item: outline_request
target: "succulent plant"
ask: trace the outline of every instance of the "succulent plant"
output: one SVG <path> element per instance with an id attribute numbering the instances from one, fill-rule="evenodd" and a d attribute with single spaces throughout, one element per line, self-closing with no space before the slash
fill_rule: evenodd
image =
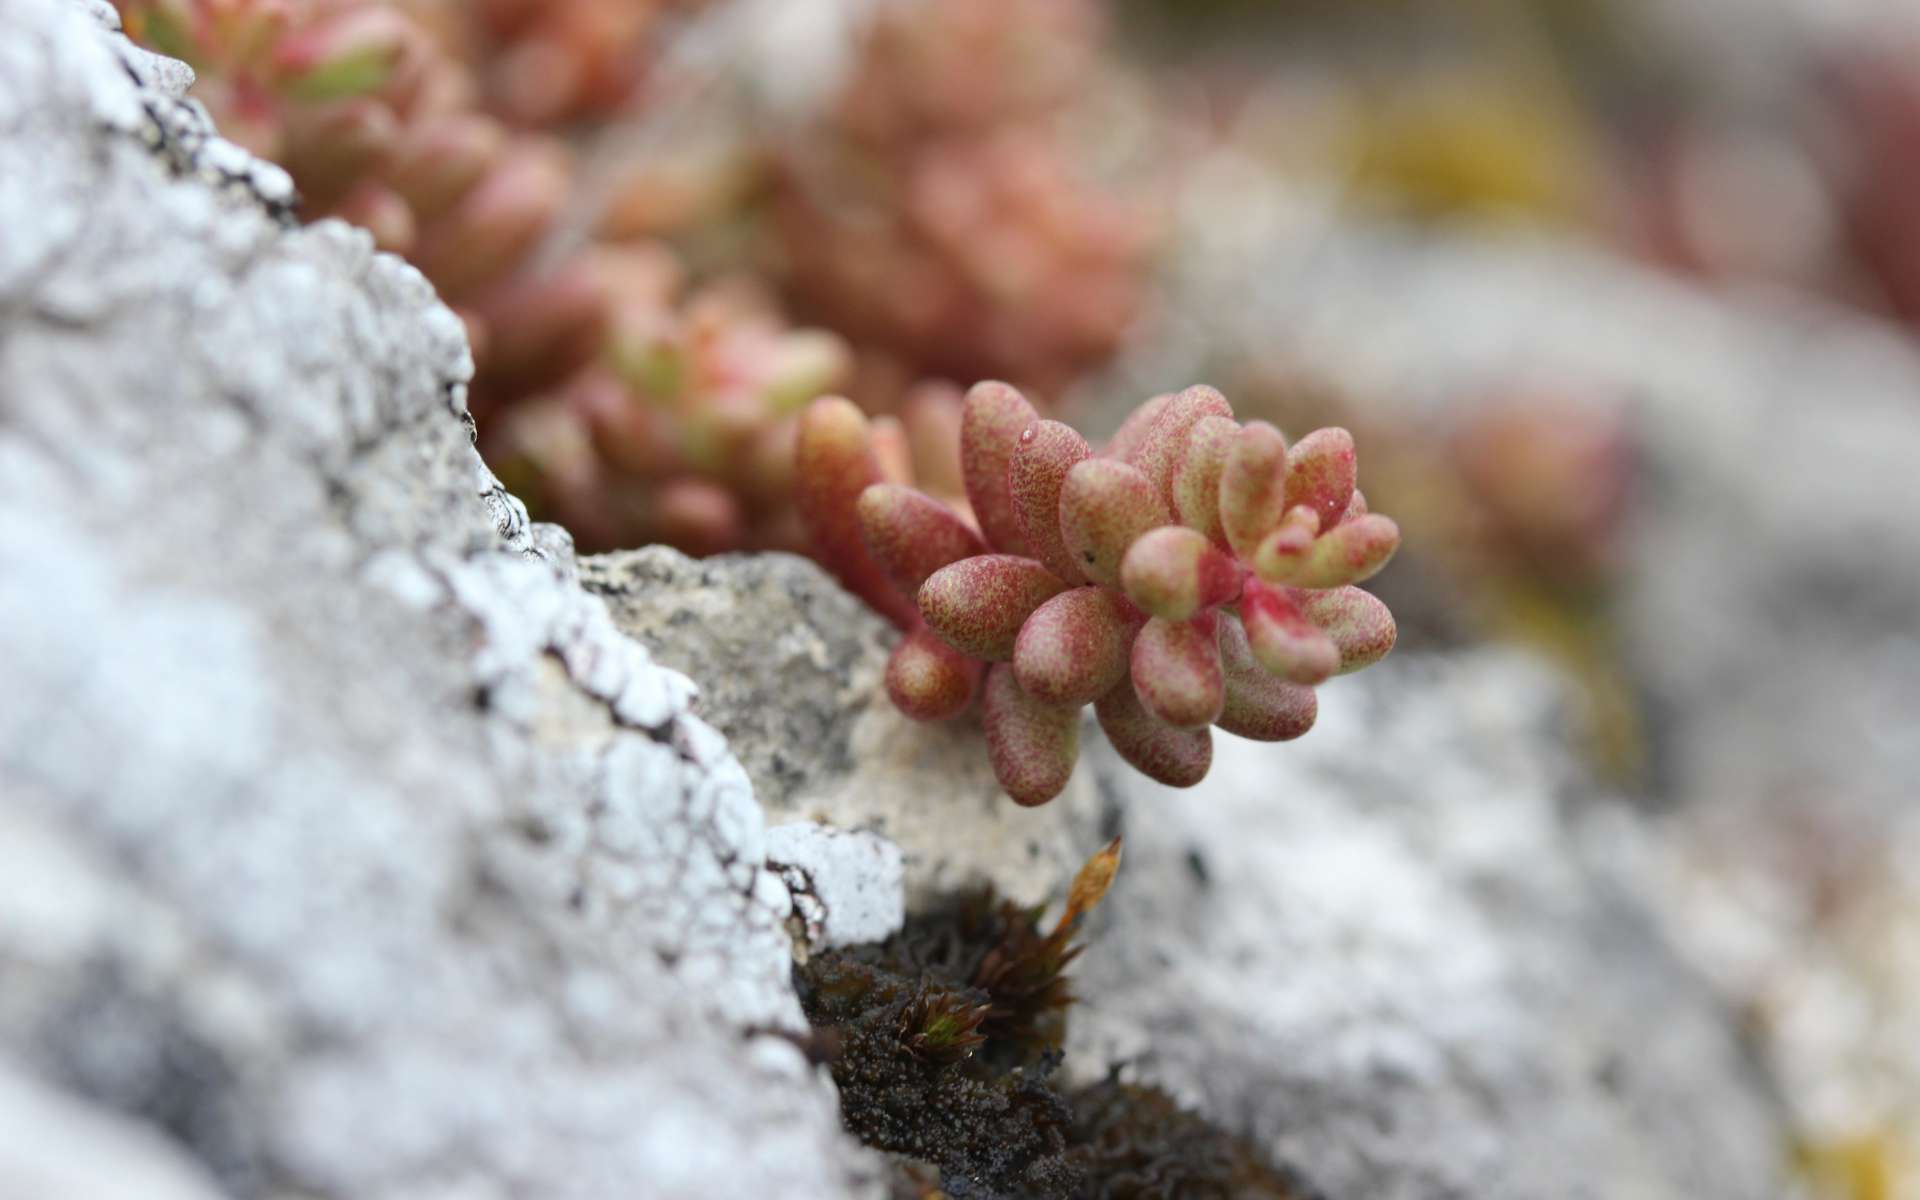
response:
<path id="1" fill-rule="evenodd" d="M 567 154 L 555 140 L 513 133 L 478 108 L 472 73 L 432 26 L 404 4 L 368 0 L 118 0 L 117 6 L 131 37 L 192 63 L 199 77 L 194 94 L 208 105 L 226 135 L 288 169 L 300 192 L 302 217 L 339 216 L 370 231 L 381 248 L 408 256 L 467 318 L 481 346 L 487 341 L 477 308 L 482 298 L 522 266 L 548 233 L 572 186 Z"/>
<path id="2" fill-rule="evenodd" d="M 848 335 L 863 351 L 896 357 L 911 376 L 1006 377 L 1051 395 L 1113 353 L 1142 307 L 1146 267 L 1156 219 L 1141 187 L 1119 189 L 1095 180 L 1087 138 L 1069 134 L 1065 115 L 1097 85 L 1093 68 L 1103 23 L 1100 5 L 1089 0 L 971 0 L 881 7 L 836 107 L 798 136 L 775 146 L 774 225 L 798 309 Z"/>
<path id="3" fill-rule="evenodd" d="M 660 30 L 678 13 L 694 8 L 702 0 L 409 0 L 418 7 L 429 3 L 457 21 L 481 67 L 480 82 L 489 110 L 518 125 L 540 127 L 609 114 L 627 102 L 643 82 Z"/>
<path id="4" fill-rule="evenodd" d="M 546 516 L 566 523 L 582 547 L 597 550 L 661 540 L 698 554 L 745 548 L 798 548 L 801 540 L 788 503 L 796 415 L 809 400 L 846 381 L 851 351 L 830 332 L 789 327 L 771 297 L 747 279 L 717 281 L 682 296 L 683 274 L 673 256 L 656 246 L 595 247 L 583 259 L 595 276 L 605 322 L 596 356 L 554 389 L 516 402 L 482 425 L 483 447 L 496 469 Z"/>
<path id="5" fill-rule="evenodd" d="M 884 480 L 865 419 L 849 401 L 823 397 L 803 414 L 796 449 L 796 503 L 820 558 L 855 592 L 906 631 L 889 661 L 885 684 L 895 706 L 917 720 L 959 716 L 981 694 L 989 757 L 1002 788 L 1021 805 L 1043 804 L 1064 789 L 1076 761 L 1080 710 L 1090 702 L 1113 747 L 1136 769 L 1172 787 L 1196 785 L 1212 764 L 1211 725 L 1254 740 L 1281 741 L 1305 734 L 1317 716 L 1316 684 L 1380 660 L 1394 645 L 1396 626 L 1384 603 L 1354 585 L 1383 568 L 1399 544 L 1395 522 L 1369 510 L 1357 486 L 1354 442 L 1342 428 L 1319 429 L 1289 446 L 1279 430 L 1263 422 L 1240 424 L 1219 392 L 1203 386 L 1155 398 L 1134 412 L 1100 454 L 1069 426 L 1043 418 L 1014 387 L 988 381 L 966 396 L 960 432 L 964 483 L 974 522 L 921 491 Z"/>
<path id="6" fill-rule="evenodd" d="M 287 167 L 301 193 L 303 218 L 338 216 L 369 229 L 381 248 L 406 255 L 466 321 L 477 364 L 469 400 L 490 460 L 544 518 L 562 520 L 589 549 L 666 541 L 698 554 L 754 547 L 796 548 L 801 540 L 785 494 L 795 413 L 808 399 L 847 382 L 850 351 L 835 334 L 791 327 L 765 289 L 726 279 L 687 293 L 680 263 L 658 245 L 595 242 L 550 256 L 559 213 L 578 197 L 569 153 L 539 126 L 615 108 L 657 24 L 698 0 L 577 0 L 552 4 L 499 0 L 119 0 L 130 35 L 191 62 L 200 73 L 196 89 L 225 130 Z"/>

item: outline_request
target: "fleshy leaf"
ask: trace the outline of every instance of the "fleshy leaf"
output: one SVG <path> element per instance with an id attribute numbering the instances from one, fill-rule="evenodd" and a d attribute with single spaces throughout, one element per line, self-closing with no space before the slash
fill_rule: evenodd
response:
<path id="1" fill-rule="evenodd" d="M 890 482 L 868 486 L 858 498 L 857 511 L 865 544 L 875 560 L 904 595 L 914 597 L 929 575 L 949 564 L 987 552 L 981 538 L 945 504 L 909 487 Z"/>
<path id="2" fill-rule="evenodd" d="M 1273 425 L 1257 421 L 1242 427 L 1229 451 L 1219 484 L 1219 506 L 1222 528 L 1232 548 L 1242 556 L 1251 556 L 1261 542 L 1279 523 L 1287 511 L 1284 500 L 1286 447 L 1283 436 Z"/>
<path id="3" fill-rule="evenodd" d="M 849 400 L 826 396 L 811 403 L 802 415 L 795 447 L 795 507 L 812 543 L 816 558 L 875 610 L 905 629 L 919 622 L 912 603 L 896 589 L 867 548 L 860 526 L 857 501 L 866 488 L 880 481 L 880 469 L 871 449 L 866 418 Z"/>
<path id="4" fill-rule="evenodd" d="M 918 607 L 927 624 L 952 647 L 974 657 L 991 661 L 1011 659 L 1022 625 L 1041 604 L 1066 589 L 1064 584 L 1036 560 L 1013 555 L 991 554 L 967 558 L 939 569 L 926 580 L 918 594 Z"/>
<path id="5" fill-rule="evenodd" d="M 1176 518 L 1183 524 L 1199 531 L 1216 544 L 1224 547 L 1228 546 L 1220 515 L 1220 478 L 1240 427 L 1232 418 L 1209 414 L 1197 421 L 1188 434 L 1186 444 L 1171 477 L 1169 491 Z"/>
<path id="6" fill-rule="evenodd" d="M 1166 408 L 1174 399 L 1173 392 L 1155 396 L 1138 407 L 1127 417 L 1102 451 L 1102 456 L 1124 461 L 1132 456 L 1148 436 Z"/>
<path id="7" fill-rule="evenodd" d="M 1058 796 L 1070 779 L 1077 757 L 1079 706 L 1049 705 L 1022 692 L 1010 665 L 998 662 L 988 669 L 983 692 L 983 720 L 990 762 L 997 780 L 1012 799 L 1025 806 L 1038 806 Z"/>
<path id="8" fill-rule="evenodd" d="M 1208 541 L 1201 532 L 1178 524 L 1152 529 L 1134 541 L 1121 562 L 1121 580 L 1129 598 L 1149 614 L 1172 621 L 1183 621 L 1205 608 L 1232 601 L 1239 594 L 1242 571 L 1236 562 Z"/>
<path id="9" fill-rule="evenodd" d="M 945 381 L 927 381 L 913 387 L 902 404 L 901 419 L 908 435 L 916 485 L 936 496 L 957 498 L 964 495 L 965 488 L 960 467 L 960 433 L 964 400 L 958 387 Z"/>
<path id="10" fill-rule="evenodd" d="M 910 485 L 913 479 L 911 453 L 905 428 L 897 417 L 881 414 L 870 421 L 870 440 L 883 481 L 903 485 Z"/>
<path id="11" fill-rule="evenodd" d="M 1039 420 L 1022 432 L 1011 459 L 1008 476 L 1010 493 L 1023 538 L 1034 556 L 1070 585 L 1087 581 L 1068 549 L 1061 531 L 1060 494 L 1066 475 L 1077 464 L 1093 455 L 1089 443 L 1070 427 L 1054 420 Z"/>
<path id="12" fill-rule="evenodd" d="M 1333 674 L 1340 666 L 1340 652 L 1330 637 L 1309 621 L 1286 591 L 1250 579 L 1242 592 L 1240 614 L 1253 656 L 1267 671 L 1291 682 L 1308 685 L 1318 684 Z"/>
<path id="13" fill-rule="evenodd" d="M 1118 586 L 1120 564 L 1133 541 L 1149 530 L 1168 523 L 1168 513 L 1157 489 L 1141 470 L 1107 458 L 1092 458 L 1076 464 L 1068 474 L 1061 491 L 1060 522 L 1066 545 L 1082 572 L 1096 583 Z"/>
<path id="14" fill-rule="evenodd" d="M 1014 509 L 1008 481 L 1010 460 L 1021 434 L 1038 419 L 1036 412 L 1020 392 L 1007 384 L 989 381 L 976 384 L 966 395 L 961 418 L 961 463 L 967 498 L 989 545 L 999 552 L 1025 554 L 1029 552 Z"/>
<path id="15" fill-rule="evenodd" d="M 1353 495 L 1357 469 L 1354 440 L 1344 428 L 1331 427 L 1312 431 L 1289 450 L 1284 503 L 1289 510 L 1300 504 L 1310 507 L 1319 515 L 1321 529 L 1333 528 L 1346 511 Z"/>
<path id="16" fill-rule="evenodd" d="M 1224 703 L 1224 679 L 1215 634 L 1216 623 L 1212 614 L 1205 614 L 1186 622 L 1171 622 L 1158 618 L 1150 619 L 1133 642 L 1130 676 L 1141 704 L 1159 720 L 1179 728 L 1199 728 L 1208 725 L 1220 714 Z"/>
<path id="17" fill-rule="evenodd" d="M 287 94 L 305 102 L 324 102 L 369 94 L 384 86 L 401 63 L 409 43 L 420 32 L 402 12 L 371 8 L 348 12 L 283 40 L 272 57 Z"/>
<path id="18" fill-rule="evenodd" d="M 885 687 L 894 705 L 909 718 L 924 721 L 946 720 L 966 711 L 980 685 L 983 665 L 952 648 L 925 627 L 912 631 L 896 646 L 889 659 L 885 674 Z"/>
<path id="19" fill-rule="evenodd" d="M 1287 582 L 1297 587 L 1316 589 L 1334 588 L 1363 581 L 1383 568 L 1398 548 L 1400 537 L 1396 523 L 1383 515 L 1369 513 L 1336 526 L 1316 539 L 1311 550 Z"/>
<path id="20" fill-rule="evenodd" d="M 1397 639 L 1396 623 L 1386 604 L 1368 592 L 1352 586 L 1322 591 L 1294 591 L 1290 593 L 1307 619 L 1328 635 L 1339 650 L 1340 664 L 1337 673 L 1343 674 L 1358 670 L 1381 660 L 1392 650 Z"/>
<path id="21" fill-rule="evenodd" d="M 1012 660 L 1017 679 L 1028 694 L 1048 703 L 1083 706 L 1111 689 L 1128 671 L 1132 641 L 1143 619 L 1125 600 L 1105 589 L 1085 586 L 1060 593 L 1036 608 L 1019 631 Z"/>
<path id="22" fill-rule="evenodd" d="M 1317 718 L 1317 697 L 1312 687 L 1291 683 L 1273 675 L 1253 659 L 1245 631 L 1235 618 L 1223 614 L 1220 621 L 1219 638 L 1226 689 L 1225 704 L 1215 724 L 1226 732 L 1257 741 L 1272 742 L 1291 740 L 1308 732 Z"/>
<path id="23" fill-rule="evenodd" d="M 1212 757 L 1212 737 L 1209 729 L 1178 729 L 1159 720 L 1143 707 L 1130 680 L 1123 679 L 1095 702 L 1096 716 L 1110 743 L 1123 759 L 1150 778 L 1171 787 L 1191 787 L 1203 779 L 1210 768 Z"/>
<path id="24" fill-rule="evenodd" d="M 1279 525 L 1259 543 L 1248 562 L 1256 575 L 1269 582 L 1284 582 L 1296 576 L 1311 554 L 1320 526 L 1320 520 L 1315 509 L 1301 504 L 1289 510 Z"/>
<path id="25" fill-rule="evenodd" d="M 1177 393 L 1162 408 L 1124 459 L 1147 475 L 1168 503 L 1172 505 L 1171 480 L 1187 447 L 1189 435 L 1196 424 L 1206 417 L 1232 418 L 1232 408 L 1217 390 L 1204 385 L 1196 385 Z"/>

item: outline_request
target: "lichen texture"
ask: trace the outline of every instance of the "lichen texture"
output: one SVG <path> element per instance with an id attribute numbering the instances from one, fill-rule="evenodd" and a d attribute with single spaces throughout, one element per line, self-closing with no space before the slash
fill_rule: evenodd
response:
<path id="1" fill-rule="evenodd" d="M 463 416 L 469 361 L 462 328 L 418 273 L 337 222 L 292 229 L 285 175 L 218 139 L 184 91 L 187 73 L 110 33 L 111 8 L 47 0 L 0 3 L 0 507 L 0 979 L 0 1195 L 108 1195 L 836 1197 L 867 1194 L 866 1157 L 841 1134 L 831 1087 L 786 1036 L 804 1027 L 789 978 L 791 904 L 744 770 L 691 707 L 696 689 L 614 629 L 602 604 L 577 588 L 565 535 L 532 526 L 480 463 Z M 900 901 L 880 894 L 854 933 L 885 932 Z M 123 1163 L 125 1192 L 87 1191 Z M 46 1126 L 68 1139 L 62 1158 L 30 1130 Z"/>

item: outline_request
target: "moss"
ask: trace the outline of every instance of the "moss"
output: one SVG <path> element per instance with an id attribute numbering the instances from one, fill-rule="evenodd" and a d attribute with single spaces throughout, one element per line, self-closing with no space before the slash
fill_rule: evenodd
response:
<path id="1" fill-rule="evenodd" d="M 810 1021 L 840 1046 L 832 1068 L 848 1129 L 867 1144 L 937 1165 L 952 1194 L 1071 1197 L 1079 1176 L 1065 1158 L 1065 1132 L 1073 1116 L 1063 1098 L 1046 1083 L 1059 1061 L 1058 1051 L 1044 1052 L 1023 1066 L 1004 1067 L 987 1060 L 979 1028 L 991 1003 L 987 992 L 916 968 L 888 949 L 915 931 L 908 931 L 882 947 L 819 955 L 797 971 L 800 995 Z"/>
<path id="2" fill-rule="evenodd" d="M 1157 1089 L 1110 1080 L 1075 1093 L 1071 1101 L 1075 1116 L 1069 1135 L 1068 1161 L 1079 1168 L 1084 1182 L 1075 1200 L 1313 1200 L 1318 1194 L 1292 1172 L 1271 1166 L 1252 1143 L 1224 1132 L 1195 1113 L 1181 1109 L 1173 1099 Z"/>
<path id="3" fill-rule="evenodd" d="M 800 997 L 840 1089 L 844 1122 L 865 1144 L 897 1155 L 893 1195 L 916 1200 L 1092 1200 L 1096 1198 L 1276 1198 L 1308 1200 L 1313 1194 L 1289 1174 L 1268 1164 L 1250 1143 L 1221 1131 L 1156 1090 L 1111 1080 L 1071 1094 L 1055 1087 L 1071 996 L 1064 971 L 1081 949 L 1070 942 L 1081 920 L 1104 893 L 1119 859 L 1117 842 L 1092 860 L 1075 883 L 1066 914 L 1050 934 L 1039 926 L 1040 909 L 1020 907 L 985 891 L 968 893 L 913 919 L 887 942 L 819 954 L 795 971 Z"/>

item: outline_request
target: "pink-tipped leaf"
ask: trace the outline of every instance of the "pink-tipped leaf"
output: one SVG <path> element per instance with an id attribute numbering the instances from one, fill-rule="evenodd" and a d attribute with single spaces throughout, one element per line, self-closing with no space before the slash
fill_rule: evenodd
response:
<path id="1" fill-rule="evenodd" d="M 1087 582 L 1069 550 L 1061 531 L 1060 496 L 1066 476 L 1075 465 L 1093 456 L 1088 442 L 1070 427 L 1058 421 L 1041 420 L 1028 427 L 1020 436 L 1009 465 L 1008 484 L 1021 535 L 1033 555 L 1069 585 Z"/>
<path id="2" fill-rule="evenodd" d="M 1285 581 L 1297 587 L 1315 589 L 1335 588 L 1364 581 L 1383 568 L 1398 548 L 1400 536 L 1397 524 L 1381 514 L 1369 513 L 1341 523 L 1318 537 L 1304 559 Z"/>
<path id="3" fill-rule="evenodd" d="M 983 721 L 990 764 L 999 783 L 1011 798 L 1023 806 L 1036 806 L 1054 799 L 1068 784 L 1078 755 L 1079 706 L 1050 705 L 1024 693 L 1008 664 L 998 663 L 988 669 L 983 690 Z"/>
<path id="4" fill-rule="evenodd" d="M 1183 621 L 1205 609 L 1234 600 L 1240 592 L 1242 571 L 1237 562 L 1212 544 L 1203 533 L 1180 524 L 1154 528 L 1134 541 L 1121 562 L 1121 582 L 1130 600 L 1147 613 L 1173 621 Z"/>
<path id="5" fill-rule="evenodd" d="M 1163 406 L 1124 459 L 1147 475 L 1171 507 L 1172 502 L 1171 481 L 1187 447 L 1191 430 L 1204 418 L 1232 418 L 1232 408 L 1218 391 L 1205 385 L 1196 385 L 1177 393 Z"/>
<path id="6" fill-rule="evenodd" d="M 1009 465 L 1020 435 L 1037 420 L 1037 412 L 1017 389 L 1000 382 L 989 381 L 976 384 L 967 394 L 961 413 L 961 467 L 967 498 L 988 544 L 998 552 L 1030 554 L 1015 512 L 1008 479 Z"/>
<path id="7" fill-rule="evenodd" d="M 1250 557 L 1249 564 L 1256 575 L 1269 582 L 1284 582 L 1295 577 L 1311 554 L 1320 528 L 1320 520 L 1316 510 L 1306 505 L 1298 505 L 1289 510 L 1276 528 L 1262 539 Z"/>
<path id="8" fill-rule="evenodd" d="M 1278 429 L 1268 423 L 1256 421 L 1241 428 L 1230 448 L 1219 482 L 1219 505 L 1222 528 L 1232 548 L 1243 557 L 1252 555 L 1260 543 L 1280 522 L 1286 513 L 1285 492 L 1286 442 Z"/>
<path id="9" fill-rule="evenodd" d="M 1289 593 L 1308 620 L 1323 631 L 1339 650 L 1340 664 L 1336 673 L 1343 674 L 1358 670 L 1381 660 L 1392 650 L 1397 639 L 1396 623 L 1386 603 L 1358 587 L 1346 586 L 1324 591 L 1293 591 Z"/>
<path id="10" fill-rule="evenodd" d="M 914 597 L 927 578 L 943 566 L 987 552 L 980 536 L 946 505 L 910 487 L 888 482 L 868 486 L 860 495 L 857 508 L 863 539 L 873 558 L 905 596 Z"/>
<path id="11" fill-rule="evenodd" d="M 1130 680 L 1123 679 L 1095 702 L 1096 716 L 1111 745 L 1125 761 L 1150 778 L 1165 785 L 1178 788 L 1192 787 L 1208 774 L 1212 758 L 1212 739 L 1210 729 L 1178 729 L 1157 719 L 1142 706 Z"/>
<path id="12" fill-rule="evenodd" d="M 1169 514 L 1158 490 L 1141 470 L 1105 457 L 1084 460 L 1069 470 L 1061 491 L 1060 522 L 1066 546 L 1086 578 L 1112 587 L 1120 584 L 1120 564 L 1133 541 L 1150 530 L 1168 523 Z"/>
<path id="13" fill-rule="evenodd" d="M 1012 658 L 1015 674 L 1025 692 L 1053 704 L 1082 705 L 1097 699 L 1127 675 L 1132 642 L 1144 618 L 1116 593 L 1097 587 L 1081 587 L 1060 593 L 1036 608 L 1019 631 Z"/>
<path id="14" fill-rule="evenodd" d="M 896 708 L 911 719 L 922 721 L 943 721 L 963 713 L 971 703 L 982 679 L 983 665 L 953 649 L 924 626 L 907 634 L 896 646 L 889 659 L 885 673 L 885 689 Z"/>
<path id="15" fill-rule="evenodd" d="M 1330 427 L 1312 431 L 1288 451 L 1285 499 L 1287 509 L 1303 504 L 1315 510 L 1323 529 L 1334 527 L 1345 513 L 1353 496 L 1357 471 L 1355 448 L 1352 435 L 1344 428 Z"/>
<path id="16" fill-rule="evenodd" d="M 1209 414 L 1194 423 L 1170 480 L 1169 493 L 1175 516 L 1183 524 L 1198 531 L 1225 549 L 1228 545 L 1220 515 L 1220 478 L 1241 426 L 1229 417 Z"/>
<path id="17" fill-rule="evenodd" d="M 1270 673 L 1253 658 L 1244 628 L 1230 615 L 1221 615 L 1219 637 L 1225 683 L 1225 703 L 1216 724 L 1224 731 L 1252 740 L 1268 742 L 1288 741 L 1306 733 L 1317 720 L 1317 696 L 1311 686 L 1291 683 Z"/>
<path id="18" fill-rule="evenodd" d="M 1153 397 L 1132 411 L 1101 452 L 1102 456 L 1124 461 L 1130 458 L 1149 436 L 1166 408 L 1175 399 L 1172 392 Z"/>
<path id="19" fill-rule="evenodd" d="M 1224 681 L 1212 613 L 1182 623 L 1156 618 L 1149 620 L 1134 641 L 1130 666 L 1131 679 L 1141 704 L 1158 719 L 1177 728 L 1199 728 L 1208 725 L 1220 714 L 1224 703 Z"/>
<path id="20" fill-rule="evenodd" d="M 1022 625 L 1041 604 L 1066 589 L 1064 584 L 1035 560 L 1013 555 L 991 554 L 972 557 L 947 565 L 929 576 L 918 593 L 918 607 L 927 624 L 948 644 L 966 655 L 990 661 L 1010 660 Z"/>
<path id="21" fill-rule="evenodd" d="M 1270 673 L 1294 683 L 1312 685 L 1324 681 L 1340 667 L 1340 654 L 1334 642 L 1302 613 L 1287 591 L 1267 585 L 1257 579 L 1248 581 L 1240 600 L 1240 615 L 1253 656 Z"/>
<path id="22" fill-rule="evenodd" d="M 896 588 L 866 546 L 858 513 L 859 496 L 870 486 L 882 481 L 880 468 L 872 448 L 866 418 L 852 402 L 840 397 L 822 397 L 811 403 L 801 416 L 795 447 L 795 507 L 818 559 L 851 591 L 904 630 L 919 622 L 912 601 Z"/>

